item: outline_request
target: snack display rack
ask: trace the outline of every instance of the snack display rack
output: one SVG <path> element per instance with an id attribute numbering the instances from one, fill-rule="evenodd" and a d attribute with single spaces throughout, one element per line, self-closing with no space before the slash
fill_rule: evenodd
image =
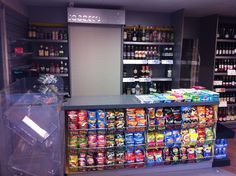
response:
<path id="1" fill-rule="evenodd" d="M 62 153 L 63 129 L 64 125 L 60 119 L 61 114 L 60 110 L 62 105 L 63 96 L 56 90 L 63 90 L 63 83 L 62 79 L 51 75 L 43 76 L 38 79 L 24 79 L 14 82 L 11 86 L 0 93 L 0 102 L 1 106 L 0 111 L 1 118 L 0 119 L 0 134 L 3 145 L 0 145 L 1 157 L 1 174 L 4 175 L 59 175 L 62 173 L 63 157 Z"/>
<path id="2" fill-rule="evenodd" d="M 66 152 L 65 163 L 65 173 L 69 175 L 118 175 L 132 173 L 132 175 L 138 174 L 140 171 L 144 174 L 157 173 L 180 170 L 199 169 L 212 167 L 212 163 L 214 156 L 214 147 L 216 136 L 216 126 L 219 94 L 210 91 L 191 89 L 179 89 L 170 91 L 166 94 L 162 94 L 133 96 L 107 96 L 85 97 L 73 97 L 64 105 L 65 117 L 65 148 Z M 139 101 L 144 100 L 151 99 L 156 101 Z"/>

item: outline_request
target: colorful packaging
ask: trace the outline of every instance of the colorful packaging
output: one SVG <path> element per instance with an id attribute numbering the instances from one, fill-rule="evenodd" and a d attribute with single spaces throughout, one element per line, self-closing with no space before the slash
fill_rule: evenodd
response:
<path id="1" fill-rule="evenodd" d="M 87 129 L 88 127 L 88 122 L 87 111 L 85 110 L 81 110 L 79 111 L 78 112 L 78 128 L 81 129 Z"/>
<path id="2" fill-rule="evenodd" d="M 163 163 L 163 156 L 162 149 L 159 149 L 154 153 L 155 157 L 155 161 L 157 165 L 159 165 Z"/>
<path id="3" fill-rule="evenodd" d="M 154 166 L 155 164 L 155 160 L 154 156 L 155 152 L 154 151 L 156 150 L 148 150 L 146 153 L 146 165 L 149 166 Z"/>
<path id="4" fill-rule="evenodd" d="M 214 107 L 210 106 L 206 106 L 206 122 L 208 127 L 209 127 L 213 126 L 215 122 L 214 117 Z"/>
<path id="5" fill-rule="evenodd" d="M 137 126 L 140 127 L 146 126 L 146 125 L 145 110 L 143 109 L 136 109 L 135 114 L 136 112 L 136 116 Z"/>
<path id="6" fill-rule="evenodd" d="M 115 164 L 115 155 L 114 151 L 107 151 L 106 154 L 106 164 L 109 165 Z"/>
<path id="7" fill-rule="evenodd" d="M 200 128 L 207 126 L 206 125 L 206 110 L 205 106 L 198 106 L 197 109 L 199 119 L 199 123 L 198 124 Z"/>
<path id="8" fill-rule="evenodd" d="M 148 147 L 155 147 L 156 142 L 155 139 L 155 133 L 153 132 L 148 132 L 147 135 L 147 141 Z"/>
<path id="9" fill-rule="evenodd" d="M 162 108 L 158 108 L 156 111 L 156 115 L 155 113 L 156 119 L 156 123 L 158 130 L 162 130 L 165 129 L 165 119 L 164 115 L 163 110 Z"/>
<path id="10" fill-rule="evenodd" d="M 86 154 L 84 153 L 80 153 L 78 159 L 78 164 L 81 168 L 78 170 L 82 171 L 87 171 L 85 170 L 87 169 L 82 167 L 86 166 Z"/>
<path id="11" fill-rule="evenodd" d="M 187 148 L 185 147 L 181 147 L 180 150 L 180 158 L 182 162 L 182 163 L 186 163 L 188 158 L 187 157 Z"/>
<path id="12" fill-rule="evenodd" d="M 205 144 L 212 144 L 214 139 L 214 134 L 212 128 L 205 128 L 206 139 Z"/>
<path id="13" fill-rule="evenodd" d="M 189 129 L 183 129 L 181 130 L 182 142 L 182 146 L 186 146 L 185 147 L 189 146 L 190 142 L 190 136 L 188 130 Z"/>
<path id="14" fill-rule="evenodd" d="M 160 133 L 155 133 L 156 146 L 159 147 L 163 147 L 164 145 L 164 138 L 165 138 L 164 134 Z"/>
<path id="15" fill-rule="evenodd" d="M 175 147 L 179 147 L 181 144 L 181 142 L 182 138 L 179 130 L 173 130 L 172 132 L 174 139 L 174 145 Z"/>
<path id="16" fill-rule="evenodd" d="M 102 111 L 103 110 L 98 110 L 97 113 L 97 128 L 103 129 L 106 128 L 106 112 Z"/>
<path id="17" fill-rule="evenodd" d="M 188 160 L 190 160 L 191 163 L 191 160 L 195 160 L 196 159 L 195 154 L 195 148 L 191 147 L 187 149 L 187 154 Z"/>
<path id="18" fill-rule="evenodd" d="M 175 142 L 173 134 L 171 130 L 167 130 L 165 133 L 165 146 L 169 147 L 173 147 Z"/>
<path id="19" fill-rule="evenodd" d="M 198 136 L 198 134 L 194 128 L 190 128 L 189 131 L 189 136 L 190 140 L 189 145 L 191 146 L 195 146 L 197 142 Z"/>
<path id="20" fill-rule="evenodd" d="M 175 147 L 172 148 L 172 154 L 171 152 L 173 162 L 171 163 L 176 164 L 177 164 L 179 160 L 179 148 Z"/>
<path id="21" fill-rule="evenodd" d="M 86 159 L 88 167 L 89 166 L 94 166 L 95 165 L 95 161 L 94 158 L 93 153 L 88 153 Z M 94 167 L 92 167 L 87 170 L 96 170 L 96 168 Z"/>
<path id="22" fill-rule="evenodd" d="M 78 167 L 78 155 L 69 155 L 69 166 L 71 169 L 76 170 Z"/>
<path id="23" fill-rule="evenodd" d="M 174 118 L 173 121 L 174 124 L 178 124 L 177 125 L 182 123 L 182 119 L 180 109 L 178 108 L 171 108 L 173 115 Z"/>
<path id="24" fill-rule="evenodd" d="M 105 147 L 106 145 L 106 139 L 105 135 L 101 135 L 101 134 L 97 136 L 97 147 Z"/>
<path id="25" fill-rule="evenodd" d="M 96 129 L 96 121 L 97 123 L 96 116 L 96 111 L 88 111 L 88 125 L 89 129 Z"/>
<path id="26" fill-rule="evenodd" d="M 78 147 L 82 149 L 82 148 L 86 148 L 88 143 L 88 139 L 87 141 L 88 137 L 87 139 L 86 135 L 79 135 L 77 139 L 77 141 Z M 91 148 L 92 147 L 96 144 L 91 144 Z M 91 143 L 94 141 L 90 141 Z M 95 141 L 96 143 L 96 140 Z"/>
<path id="27" fill-rule="evenodd" d="M 136 158 L 134 152 L 131 150 L 126 150 L 125 159 L 126 159 L 126 163 L 129 164 L 135 163 Z"/>
<path id="28" fill-rule="evenodd" d="M 136 145 L 144 144 L 145 141 L 144 134 L 143 132 L 142 132 L 135 132 L 134 135 L 134 139 L 133 137 L 135 144 Z"/>
<path id="29" fill-rule="evenodd" d="M 169 148 L 164 148 L 163 151 L 164 160 L 164 164 L 168 165 L 168 163 L 169 165 L 172 160 L 171 154 Z"/>
<path id="30" fill-rule="evenodd" d="M 197 161 L 202 160 L 204 158 L 203 151 L 203 147 L 196 147 L 196 157 Z"/>
<path id="31" fill-rule="evenodd" d="M 115 142 L 117 147 L 123 147 L 125 145 L 125 141 L 124 136 L 123 134 L 116 134 L 115 137 Z"/>
<path id="32" fill-rule="evenodd" d="M 68 128 L 71 130 L 78 130 L 78 125 L 77 112 L 75 111 L 69 111 L 67 112 L 68 116 Z"/>
<path id="33" fill-rule="evenodd" d="M 191 111 L 191 107 L 181 107 L 182 121 L 182 128 L 188 128 L 190 126 L 191 122 L 191 117 L 190 113 Z"/>
<path id="34" fill-rule="evenodd" d="M 114 129 L 115 129 L 115 113 L 112 111 L 107 111 L 106 116 L 107 123 L 107 127 L 109 130 Z"/>
<path id="35" fill-rule="evenodd" d="M 206 137 L 205 128 L 199 128 L 197 129 L 198 137 L 197 144 L 198 146 L 202 146 L 205 142 L 206 141 Z"/>
<path id="36" fill-rule="evenodd" d="M 135 142 L 134 139 L 133 133 L 125 133 L 125 141 L 126 145 L 134 145 Z"/>
<path id="37" fill-rule="evenodd" d="M 210 146 L 206 146 L 208 145 L 204 146 L 204 150 L 203 148 L 204 152 L 204 157 L 206 160 L 211 158 L 212 156 L 212 147 Z"/>
<path id="38" fill-rule="evenodd" d="M 135 159 L 136 163 L 144 162 L 145 157 L 144 152 L 144 151 L 141 147 L 137 147 L 135 150 L 134 155 L 135 153 Z"/>
<path id="39" fill-rule="evenodd" d="M 69 137 L 69 146 L 75 148 L 78 146 L 77 135 L 74 135 L 70 134 Z"/>
<path id="40" fill-rule="evenodd" d="M 115 135 L 113 134 L 107 134 L 106 137 L 106 147 L 114 147 L 115 145 Z"/>
<path id="41" fill-rule="evenodd" d="M 93 135 L 92 134 L 88 135 L 88 144 L 90 148 L 96 148 L 97 146 L 97 135 Z M 85 139 L 86 139 L 86 138 L 85 137 Z"/>
<path id="42" fill-rule="evenodd" d="M 170 125 L 174 123 L 174 116 L 172 112 L 171 108 L 164 108 L 164 116 L 166 121 L 166 125 Z"/>
<path id="43" fill-rule="evenodd" d="M 196 107 L 192 107 L 190 113 L 190 119 L 191 121 L 190 128 L 196 127 L 198 124 L 198 115 L 197 108 Z"/>
<path id="44" fill-rule="evenodd" d="M 99 166 L 102 165 L 100 166 L 102 167 L 97 167 L 97 170 L 104 170 L 105 160 L 105 154 L 102 152 L 98 152 L 97 154 L 96 161 L 97 165 Z"/>
<path id="45" fill-rule="evenodd" d="M 155 118 L 155 108 L 149 108 L 147 109 L 148 113 L 147 115 L 148 119 L 148 127 L 149 131 L 151 131 L 155 130 L 156 119 Z"/>
<path id="46" fill-rule="evenodd" d="M 115 155 L 115 159 L 117 164 L 121 164 L 125 163 L 125 152 L 122 150 L 117 150 L 116 154 Z"/>
<path id="47" fill-rule="evenodd" d="M 116 122 L 115 120 L 116 127 L 119 131 L 120 128 L 122 131 L 125 126 L 125 119 L 124 112 L 120 110 L 121 111 L 115 111 Z"/>

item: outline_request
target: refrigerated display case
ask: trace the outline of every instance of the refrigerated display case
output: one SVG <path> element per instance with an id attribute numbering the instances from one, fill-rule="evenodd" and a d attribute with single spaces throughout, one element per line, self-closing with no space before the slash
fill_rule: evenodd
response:
<path id="1" fill-rule="evenodd" d="M 189 89 L 176 89 L 166 94 L 146 95 L 135 96 L 129 95 L 117 96 L 73 97 L 64 105 L 65 117 L 65 149 L 66 153 L 65 160 L 65 170 L 66 174 L 95 175 L 120 175 L 127 174 L 134 175 L 141 172 L 144 174 L 161 173 L 170 171 L 207 168 L 211 168 L 214 155 L 214 147 L 216 135 L 216 127 L 218 104 L 218 94 L 210 91 Z"/>
<path id="2" fill-rule="evenodd" d="M 61 113 L 60 111 L 62 104 L 63 96 L 58 91 L 63 89 L 63 82 L 60 78 L 54 77 L 52 74 L 38 79 L 24 79 L 16 81 L 8 88 L 2 91 L 0 100 L 1 106 L 0 110 L 1 114 L 0 124 L 1 126 L 1 157 L 1 174 L 4 175 L 50 175 L 62 175 L 63 171 L 62 168 L 63 154 L 62 150 L 63 140 L 63 122 L 60 117 Z"/>

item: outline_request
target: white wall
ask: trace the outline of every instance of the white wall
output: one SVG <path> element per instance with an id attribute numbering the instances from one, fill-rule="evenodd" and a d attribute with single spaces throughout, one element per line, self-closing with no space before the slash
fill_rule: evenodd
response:
<path id="1" fill-rule="evenodd" d="M 72 96 L 85 96 L 108 95 L 119 95 L 121 92 L 121 27 L 115 26 L 82 25 L 70 25 L 69 28 L 70 54 L 71 81 Z"/>

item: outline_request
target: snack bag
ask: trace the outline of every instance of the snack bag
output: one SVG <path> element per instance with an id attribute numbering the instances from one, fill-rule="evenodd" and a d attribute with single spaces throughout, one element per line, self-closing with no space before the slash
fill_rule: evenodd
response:
<path id="1" fill-rule="evenodd" d="M 182 138 L 179 130 L 173 130 L 173 133 L 172 131 L 174 138 L 174 145 L 175 147 L 179 147 L 181 144 L 181 142 Z"/>
<path id="2" fill-rule="evenodd" d="M 160 133 L 155 133 L 156 142 L 156 146 L 159 147 L 163 147 L 164 145 L 164 137 L 165 139 L 164 134 Z"/>
<path id="3" fill-rule="evenodd" d="M 90 148 L 96 148 L 97 146 L 97 135 L 93 135 L 92 134 L 88 135 L 88 144 Z M 86 139 L 86 138 L 85 137 L 85 139 Z"/>
<path id="4" fill-rule="evenodd" d="M 154 152 L 155 154 L 154 150 L 148 150 L 146 153 L 146 162 L 147 166 L 154 166 L 155 163 Z"/>
<path id="5" fill-rule="evenodd" d="M 164 148 L 163 151 L 164 160 L 166 165 L 169 165 L 172 159 L 171 156 L 169 148 Z"/>
<path id="6" fill-rule="evenodd" d="M 115 115 L 116 119 L 115 123 L 116 125 L 116 127 L 119 131 L 121 129 L 122 130 L 125 126 L 125 119 L 124 112 L 122 111 L 115 111 Z"/>
<path id="7" fill-rule="evenodd" d="M 174 117 L 173 122 L 174 124 L 178 125 L 182 123 L 182 119 L 180 109 L 178 108 L 170 108 L 172 109 L 173 117 Z"/>
<path id="8" fill-rule="evenodd" d="M 187 149 L 187 155 L 189 162 L 193 162 L 193 159 L 194 161 L 196 157 L 195 156 L 195 149 L 192 147 L 191 147 Z"/>
<path id="9" fill-rule="evenodd" d="M 73 169 L 71 170 L 76 171 L 78 168 L 78 156 L 76 155 L 69 155 L 69 165 L 70 169 Z"/>
<path id="10" fill-rule="evenodd" d="M 144 137 L 144 133 L 142 132 L 135 132 L 134 135 L 134 141 L 136 146 L 144 144 L 145 140 Z"/>
<path id="11" fill-rule="evenodd" d="M 115 137 L 115 142 L 117 147 L 121 147 L 125 146 L 125 142 L 124 135 L 122 134 L 116 134 Z"/>
<path id="12" fill-rule="evenodd" d="M 180 156 L 182 163 L 186 163 L 188 158 L 187 157 L 187 148 L 185 147 L 181 147 L 180 150 Z"/>
<path id="13" fill-rule="evenodd" d="M 204 150 L 203 148 L 204 152 L 204 156 L 205 160 L 210 160 L 212 155 L 212 147 L 210 146 L 206 146 L 208 145 L 204 146 Z"/>
<path id="14" fill-rule="evenodd" d="M 163 160 L 163 156 L 162 149 L 158 149 L 154 154 L 155 156 L 155 160 L 157 165 L 158 165 L 162 164 Z"/>
<path id="15" fill-rule="evenodd" d="M 106 137 L 106 147 L 114 147 L 115 145 L 115 135 L 113 134 L 107 134 Z"/>
<path id="16" fill-rule="evenodd" d="M 134 154 L 135 152 L 135 159 L 136 163 L 144 162 L 145 157 L 144 152 L 144 150 L 140 147 L 138 147 L 136 148 Z"/>
<path id="17" fill-rule="evenodd" d="M 68 128 L 71 130 L 78 130 L 78 125 L 77 112 L 75 111 L 67 111 L 68 119 Z"/>
<path id="18" fill-rule="evenodd" d="M 115 155 L 114 151 L 107 151 L 106 154 L 106 164 L 109 165 L 115 164 Z"/>
<path id="19" fill-rule="evenodd" d="M 125 163 L 125 152 L 122 150 L 118 150 L 115 155 L 116 161 L 117 164 L 121 164 Z"/>
<path id="20" fill-rule="evenodd" d="M 115 113 L 112 111 L 107 111 L 106 116 L 107 124 L 107 128 L 110 130 L 114 130 L 115 128 Z"/>
<path id="21" fill-rule="evenodd" d="M 100 147 L 105 147 L 106 145 L 106 139 L 105 135 L 98 135 L 97 138 L 97 146 Z"/>
<path id="22" fill-rule="evenodd" d="M 156 115 L 155 113 L 156 119 L 156 123 L 158 130 L 162 130 L 165 129 L 165 118 L 163 112 L 163 108 L 158 108 L 156 111 Z"/>
<path id="23" fill-rule="evenodd" d="M 135 130 L 135 128 L 137 125 L 135 110 L 136 109 L 126 109 L 126 113 L 127 111 L 126 116 L 127 125 L 128 129 L 126 129 L 130 132 L 134 132 Z"/>
<path id="24" fill-rule="evenodd" d="M 189 146 L 190 142 L 190 137 L 189 133 L 187 129 L 183 129 L 181 130 L 182 142 L 182 146 L 186 147 Z"/>
<path id="25" fill-rule="evenodd" d="M 155 147 L 155 143 L 156 143 L 155 139 L 155 135 L 154 132 L 148 132 L 147 135 L 147 139 L 148 147 Z"/>
<path id="26" fill-rule="evenodd" d="M 196 107 L 192 107 L 190 113 L 190 119 L 191 121 L 190 128 L 196 127 L 198 124 L 198 115 L 197 108 Z"/>
<path id="27" fill-rule="evenodd" d="M 106 112 L 102 111 L 103 110 L 98 110 L 97 113 L 97 128 L 103 129 L 106 128 Z"/>
<path id="28" fill-rule="evenodd" d="M 212 144 L 214 139 L 214 134 L 212 128 L 205 128 L 206 139 L 205 144 Z"/>
<path id="29" fill-rule="evenodd" d="M 84 153 L 80 153 L 78 159 L 78 166 L 82 167 L 78 169 L 80 170 L 78 171 L 86 171 L 86 168 L 83 167 L 86 166 L 86 154 Z"/>
<path id="30" fill-rule="evenodd" d="M 197 129 L 198 137 L 197 144 L 198 146 L 202 146 L 205 142 L 206 141 L 206 137 L 205 128 L 199 128 Z"/>
<path id="31" fill-rule="evenodd" d="M 198 136 L 198 134 L 195 129 L 191 128 L 190 130 L 189 128 L 189 136 L 190 140 L 189 145 L 191 146 L 195 146 L 197 142 Z"/>
<path id="32" fill-rule="evenodd" d="M 171 108 L 164 108 L 164 116 L 166 121 L 166 125 L 170 125 L 174 123 L 174 116 L 172 112 Z"/>
<path id="33" fill-rule="evenodd" d="M 77 139 L 78 143 L 78 147 L 82 149 L 87 147 L 88 141 L 86 135 L 79 135 Z M 92 142 L 97 142 L 95 141 L 89 141 Z M 94 145 L 92 144 L 91 143 L 92 146 L 91 147 Z"/>
<path id="34" fill-rule="evenodd" d="M 199 161 L 203 159 L 204 158 L 203 153 L 203 147 L 196 147 L 196 157 L 197 161 Z"/>
<path id="35" fill-rule="evenodd" d="M 172 154 L 171 152 L 173 162 L 171 163 L 176 164 L 177 164 L 179 160 L 179 148 L 175 147 L 172 148 Z"/>
<path id="36" fill-rule="evenodd" d="M 95 161 L 93 155 L 93 153 L 88 153 L 87 155 L 86 162 L 87 160 L 87 165 L 90 166 L 94 166 L 95 165 Z M 94 167 L 92 167 L 87 170 L 96 170 L 96 168 Z"/>
<path id="37" fill-rule="evenodd" d="M 211 106 L 206 106 L 206 118 L 207 126 L 210 127 L 214 125 L 214 108 Z"/>
<path id="38" fill-rule="evenodd" d="M 136 109 L 135 114 L 136 112 L 136 117 L 137 127 L 143 127 L 141 128 L 136 129 L 139 131 L 145 131 L 146 121 L 145 114 L 145 110 L 143 109 Z"/>
<path id="39" fill-rule="evenodd" d="M 125 141 L 126 145 L 131 146 L 129 145 L 133 146 L 134 144 L 134 140 L 133 133 L 125 133 Z"/>
<path id="40" fill-rule="evenodd" d="M 136 158 L 134 154 L 133 150 L 126 150 L 125 159 L 126 159 L 126 163 L 129 164 L 135 163 L 135 160 Z M 128 167 L 130 167 L 129 165 Z M 132 168 L 132 165 L 131 166 Z"/>
<path id="41" fill-rule="evenodd" d="M 88 111 L 88 125 L 89 129 L 96 129 L 96 121 L 97 123 L 96 118 L 96 111 Z"/>
<path id="42" fill-rule="evenodd" d="M 188 128 L 190 126 L 191 122 L 191 114 L 190 116 L 191 107 L 181 107 L 182 121 L 182 127 L 184 128 Z"/>
<path id="43" fill-rule="evenodd" d="M 70 134 L 69 137 L 69 146 L 75 148 L 79 145 L 78 144 L 77 135 Z"/>
<path id="44" fill-rule="evenodd" d="M 199 127 L 201 128 L 206 126 L 206 111 L 205 106 L 198 106 L 197 109 L 199 120 Z"/>
<path id="45" fill-rule="evenodd" d="M 97 166 L 102 165 L 99 167 L 97 167 L 97 170 L 104 170 L 105 160 L 105 154 L 102 152 L 98 152 L 97 155 L 96 160 Z"/>
<path id="46" fill-rule="evenodd" d="M 147 111 L 148 111 L 147 115 L 148 119 L 148 123 L 149 131 L 151 131 L 155 130 L 155 121 L 156 123 L 155 118 L 155 108 L 148 108 Z"/>
<path id="47" fill-rule="evenodd" d="M 165 146 L 169 147 L 173 147 L 174 145 L 174 141 L 175 143 L 174 138 L 173 134 L 171 130 L 167 130 L 165 133 Z"/>
<path id="48" fill-rule="evenodd" d="M 78 125 L 79 129 L 87 129 L 88 127 L 88 122 L 87 111 L 85 110 L 79 110 L 77 116 L 78 114 Z"/>

